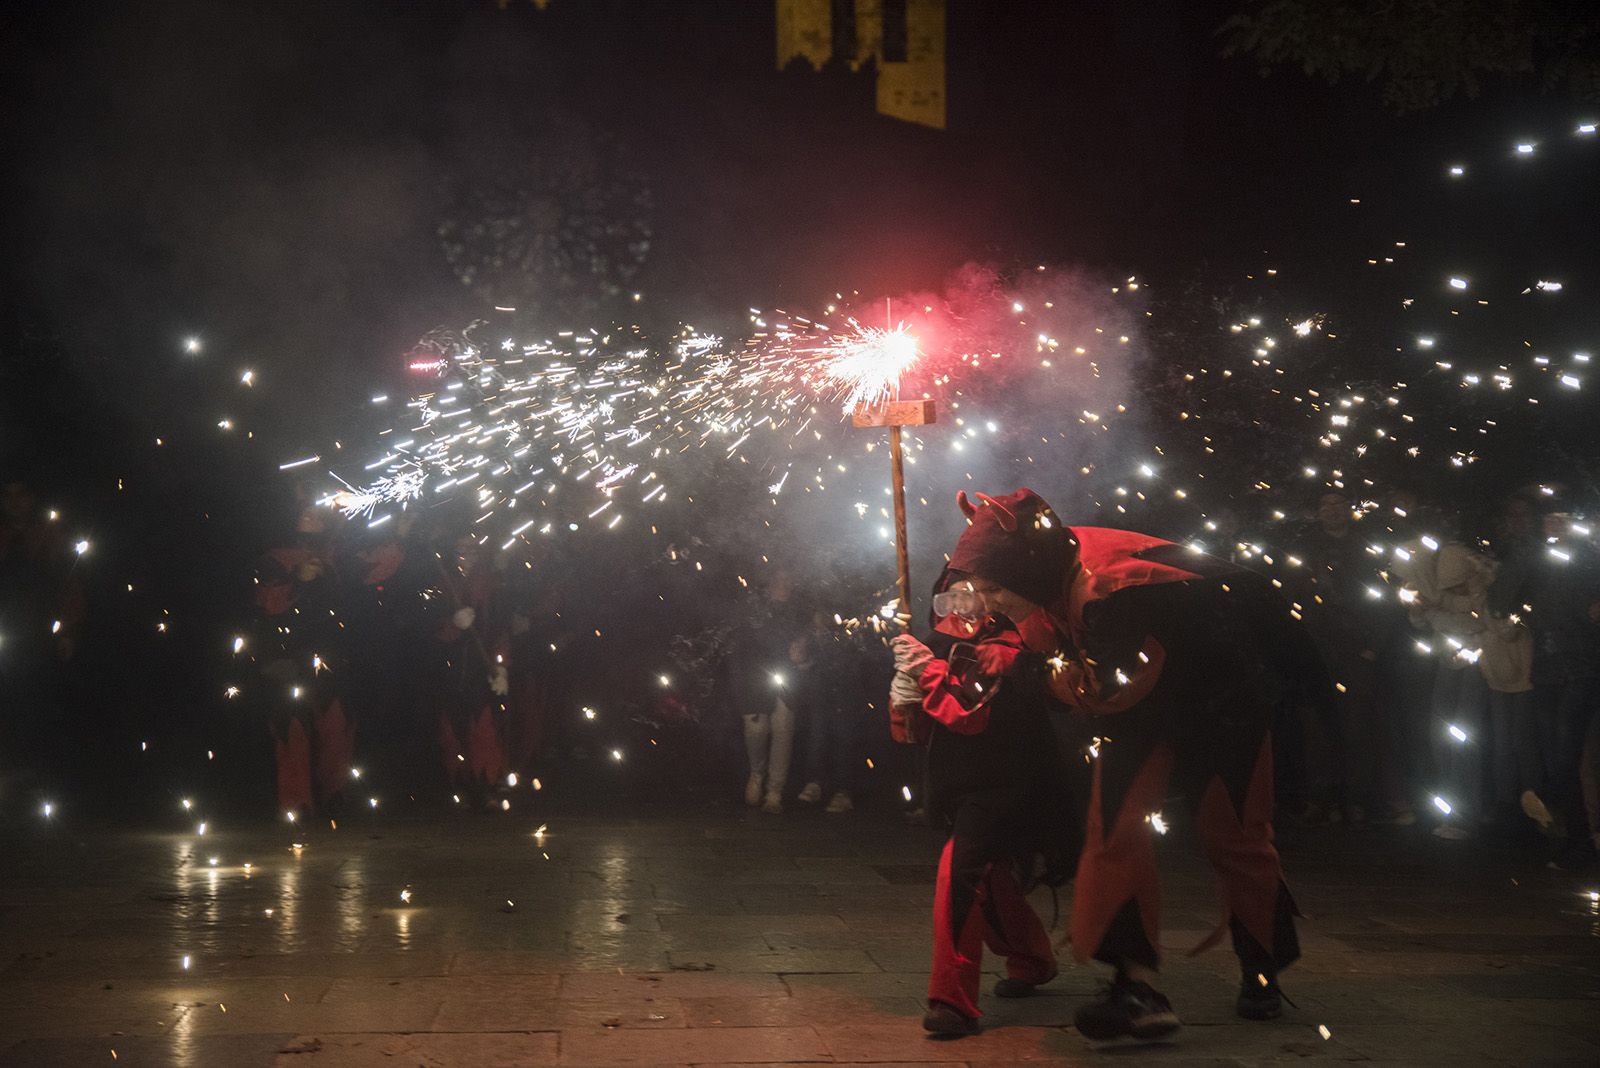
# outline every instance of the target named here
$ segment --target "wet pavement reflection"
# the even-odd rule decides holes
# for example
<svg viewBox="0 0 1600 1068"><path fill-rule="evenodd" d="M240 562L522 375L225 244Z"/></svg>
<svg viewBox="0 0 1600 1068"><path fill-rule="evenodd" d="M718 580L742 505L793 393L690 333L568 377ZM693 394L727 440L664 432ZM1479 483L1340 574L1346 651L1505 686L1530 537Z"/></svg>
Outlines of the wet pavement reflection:
<svg viewBox="0 0 1600 1068"><path fill-rule="evenodd" d="M1035 1000L986 1004L985 1034L958 1044L926 1042L918 1026L926 980L935 835L884 815L755 817L734 805L637 817L378 817L333 828L271 826L144 834L69 825L8 830L0 879L0 1065L447 1065L1090 1062L1099 1058L1069 1026L1073 1010L1096 991L1097 970L1064 963L1061 977ZM1299 1006L1272 1024L1247 1024L1232 1017L1232 958L1171 954L1167 989L1188 1024L1170 1057L1221 1063L1367 1059L1392 1063L1600 1063L1600 880L1548 871L1535 855L1438 841L1420 830L1330 828L1285 833L1286 865L1303 909L1306 958L1284 981ZM1187 856L1181 830L1160 844L1168 872L1164 939L1171 948L1193 945L1215 923L1215 892L1204 870Z"/></svg>

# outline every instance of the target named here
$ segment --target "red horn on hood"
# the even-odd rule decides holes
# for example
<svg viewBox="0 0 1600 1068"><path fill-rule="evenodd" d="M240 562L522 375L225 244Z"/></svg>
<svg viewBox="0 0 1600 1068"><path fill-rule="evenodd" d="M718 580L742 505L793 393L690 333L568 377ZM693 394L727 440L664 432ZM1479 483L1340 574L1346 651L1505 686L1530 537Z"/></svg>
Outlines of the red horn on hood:
<svg viewBox="0 0 1600 1068"><path fill-rule="evenodd" d="M1018 524L1014 514L996 500L988 495L980 492L977 496L979 500L997 512L997 518L1001 527L1008 532L1016 532Z"/></svg>
<svg viewBox="0 0 1600 1068"><path fill-rule="evenodd" d="M956 497L956 502L966 519L970 521L975 517L977 511L976 506L971 503L964 490L958 490Z"/></svg>

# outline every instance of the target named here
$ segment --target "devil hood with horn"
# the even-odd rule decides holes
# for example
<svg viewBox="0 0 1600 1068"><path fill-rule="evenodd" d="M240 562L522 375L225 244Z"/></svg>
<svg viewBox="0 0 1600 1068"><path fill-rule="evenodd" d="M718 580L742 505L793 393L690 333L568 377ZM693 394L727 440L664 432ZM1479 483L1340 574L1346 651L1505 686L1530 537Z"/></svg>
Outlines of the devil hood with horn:
<svg viewBox="0 0 1600 1068"><path fill-rule="evenodd" d="M976 506L962 492L955 500L970 523L950 555L949 569L983 577L1040 606L1029 619L1014 620L1028 649L1044 653L1059 644L1066 666L1051 677L1051 689L1063 701L1089 712L1120 711L1153 694L1159 683L1168 691L1199 688L1256 645L1281 674L1323 678L1314 655L1302 650L1304 636L1288 624L1288 609L1264 578L1235 564L1147 534L1093 526L1063 526L1047 503L1030 488L1000 497L979 496ZM1251 631L1249 640L1223 641L1220 634L1241 628ZM1168 669L1176 656L1178 676Z"/></svg>
<svg viewBox="0 0 1600 1068"><path fill-rule="evenodd" d="M948 569L981 576L1042 607L1062 621L1077 615L1085 604L1129 587L1193 581L1241 571L1238 566L1148 535L1110 528L1065 526L1038 493L1024 487L999 498L978 492L976 505L961 491L956 502L970 522L950 556Z"/></svg>
<svg viewBox="0 0 1600 1068"><path fill-rule="evenodd" d="M1058 600L1077 555L1077 541L1070 529L1063 525L1048 504L1034 491L1024 488L999 498L977 493L978 504L974 504L963 491L957 494L957 503L970 522L949 558L949 569L979 575L1036 604L1049 605Z"/></svg>
<svg viewBox="0 0 1600 1068"><path fill-rule="evenodd" d="M1051 681L1061 699L1091 712L1119 711L1149 695L1157 684L1174 635L1146 633L1144 623L1122 619L1130 611L1142 619L1151 612L1148 597L1134 592L1160 586L1173 592L1219 584L1222 591L1249 573L1230 563L1148 535L1109 528L1064 526L1047 503L1032 490L1024 488L998 498L978 493L976 505L961 492L956 500L969 522L951 556L947 570L982 576L1041 607L1031 618L1015 620L1029 649L1045 652L1061 643L1069 651L1068 668ZM1073 657L1088 658L1079 665Z"/></svg>

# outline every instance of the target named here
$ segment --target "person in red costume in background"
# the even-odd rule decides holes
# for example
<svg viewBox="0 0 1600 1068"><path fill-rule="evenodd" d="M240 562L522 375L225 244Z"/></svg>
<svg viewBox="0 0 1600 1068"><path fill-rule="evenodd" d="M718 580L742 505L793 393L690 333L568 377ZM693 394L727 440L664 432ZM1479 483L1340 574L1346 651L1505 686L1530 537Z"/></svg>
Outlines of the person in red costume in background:
<svg viewBox="0 0 1600 1068"><path fill-rule="evenodd" d="M264 708L273 738L279 810L294 820L308 818L319 808L329 815L336 810L351 779L355 731L345 714L340 691L344 644L335 602L336 586L327 558L325 521L315 508L307 507L299 517L294 538L288 544L269 550L256 565L254 595L258 613L249 650L262 676L254 698L257 707Z"/></svg>
<svg viewBox="0 0 1600 1068"><path fill-rule="evenodd" d="M509 616L503 611L499 576L481 546L469 536L457 541L452 565L442 571L440 581L445 617L435 631L434 700L439 712L439 738L447 782L477 808L491 808L509 770L506 740L506 722L511 640Z"/></svg>
<svg viewBox="0 0 1600 1068"><path fill-rule="evenodd" d="M1153 841L1168 788L1175 788L1192 808L1195 832L1221 883L1227 917L1197 952L1229 933L1243 973L1235 1010L1245 1018L1268 1019L1282 1013L1278 972L1299 958L1294 902L1284 882L1272 831L1271 713L1280 699L1326 703L1334 689L1308 638L1266 580L1234 565L1144 534L1090 527L1067 527L1035 492L1023 488L1003 498L957 499L969 522L950 559L950 569L972 576L970 585L992 612L1014 622L1023 649L1049 657L1048 689L1056 699L1093 719L1099 742L1087 810L1084 846L1077 870L1071 932L1074 955L1111 964L1116 973L1103 997L1078 1009L1075 1024L1090 1039L1161 1037L1180 1027L1169 1000L1156 989L1159 963L1159 888Z"/></svg>
<svg viewBox="0 0 1600 1068"><path fill-rule="evenodd" d="M1016 627L973 592L971 575L948 569L935 586L932 634L927 645L907 633L892 641L897 667L890 694L891 730L897 741L926 744L928 812L950 831L939 861L934 910L933 956L924 1029L940 1036L976 1034L981 1014L977 1004L984 944L1006 959L1007 976L993 990L1000 997L1027 997L1058 973L1052 942L1024 894L1040 873L1053 886L1065 881L1080 838L1068 788L1069 776L1050 718L1046 658L1025 650Z"/></svg>

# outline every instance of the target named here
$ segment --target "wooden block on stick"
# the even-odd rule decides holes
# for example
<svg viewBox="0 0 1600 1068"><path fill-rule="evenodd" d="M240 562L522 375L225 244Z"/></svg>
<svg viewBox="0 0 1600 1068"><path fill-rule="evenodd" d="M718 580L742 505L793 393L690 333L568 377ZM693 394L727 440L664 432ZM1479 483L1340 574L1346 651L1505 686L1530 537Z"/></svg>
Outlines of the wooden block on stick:
<svg viewBox="0 0 1600 1068"><path fill-rule="evenodd" d="M890 401L879 405L858 407L853 414L853 425L857 427L869 427L923 425L933 424L936 420L935 402L931 400Z"/></svg>

